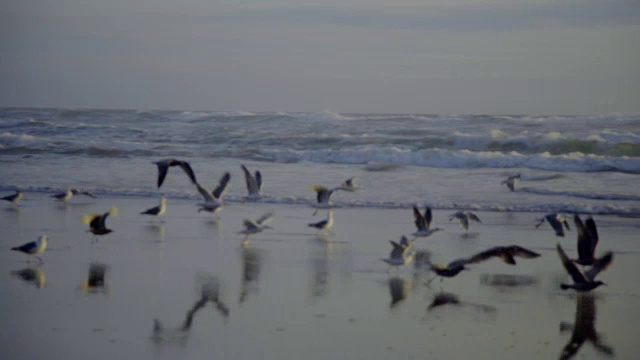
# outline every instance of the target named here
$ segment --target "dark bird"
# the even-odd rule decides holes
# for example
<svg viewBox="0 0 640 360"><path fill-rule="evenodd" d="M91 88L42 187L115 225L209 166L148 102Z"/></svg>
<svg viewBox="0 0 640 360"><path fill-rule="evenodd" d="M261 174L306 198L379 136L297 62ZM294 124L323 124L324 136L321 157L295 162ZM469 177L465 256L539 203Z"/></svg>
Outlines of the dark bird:
<svg viewBox="0 0 640 360"><path fill-rule="evenodd" d="M564 237L564 233L563 224L566 230L570 230L569 224L567 218L563 215L556 213L551 214L547 214L542 218L536 220L535 228L540 227L546 220L555 232L556 236L560 237Z"/></svg>
<svg viewBox="0 0 640 360"><path fill-rule="evenodd" d="M589 270L583 273L577 267L567 256L558 242L557 247L557 252L564 267L571 276L573 280L574 284L561 284L560 289L565 290L571 288L581 292L589 291L596 288L601 285L606 285L601 281L596 281L595 278L599 273L607 268L611 263L613 259L613 253L609 252L595 262Z"/></svg>
<svg viewBox="0 0 640 360"><path fill-rule="evenodd" d="M325 187L319 185L315 185L311 188L316 192L316 200L318 204L319 205L324 206L326 207L331 205L330 198L334 190L330 190Z"/></svg>
<svg viewBox="0 0 640 360"><path fill-rule="evenodd" d="M515 245L511 246L500 246L491 248L471 257L469 260L469 263L477 263L482 261L487 260L493 257L498 257L504 262L511 265L516 265L515 257L528 258L535 258L541 255L528 249Z"/></svg>
<svg viewBox="0 0 640 360"><path fill-rule="evenodd" d="M180 166L187 175L193 184L197 184L196 177L194 172L189 163L185 161L174 159L165 159L153 163L157 165L158 170L157 187L160 188L164 181L166 177L169 167Z"/></svg>
<svg viewBox="0 0 640 360"><path fill-rule="evenodd" d="M23 192L19 190L17 190L14 194L8 195L1 198L0 199L10 202L14 203L14 204L20 201L23 197Z"/></svg>
<svg viewBox="0 0 640 360"><path fill-rule="evenodd" d="M577 234L577 243L578 259L574 260L577 263L584 266L589 265L593 265L597 260L594 255L599 238L595 222L590 215L583 223L579 215L575 213L574 218Z"/></svg>
<svg viewBox="0 0 640 360"><path fill-rule="evenodd" d="M515 183L520 180L521 180L521 175L519 174L515 174L517 175L512 175L510 176L506 179L501 182L501 185L506 185L512 192L515 191Z"/></svg>
<svg viewBox="0 0 640 360"><path fill-rule="evenodd" d="M224 204L223 199L227 189L231 176L229 172L225 172L220 179L218 184L214 190L210 192L206 189L198 184L196 184L197 188L199 192L203 197L205 202L197 204L199 207L198 212L204 211L212 213L215 213L221 210Z"/></svg>
<svg viewBox="0 0 640 360"><path fill-rule="evenodd" d="M47 247L48 243L48 237L45 235L41 235L37 240L26 243L20 246L14 247L10 250L21 252L34 257L41 263L44 261L36 255L45 251Z"/></svg>
<svg viewBox="0 0 640 360"><path fill-rule="evenodd" d="M417 229L412 235L416 237L427 237L438 231L444 230L439 228L430 228L432 220L432 213L431 208L427 206L423 215L418 208L414 204L413 209L414 219L414 223Z"/></svg>
<svg viewBox="0 0 640 360"><path fill-rule="evenodd" d="M58 193L50 196L60 202L65 203L71 199L74 195L84 195L93 198L97 198L93 194L87 191L81 191L77 189L69 188L68 188L66 192Z"/></svg>
<svg viewBox="0 0 640 360"><path fill-rule="evenodd" d="M105 235L111 233L113 230L106 228L106 221L107 217L111 215L114 216L118 214L118 209L114 207L107 212L101 215L99 214L93 214L85 215L82 219L84 224L88 224L90 228L88 231L95 235Z"/></svg>
<svg viewBox="0 0 640 360"><path fill-rule="evenodd" d="M468 230L469 226L469 220L472 220L481 223L483 222L473 213L471 212L467 212L459 211L449 216L449 221L452 221L453 219L457 219L465 230Z"/></svg>
<svg viewBox="0 0 640 360"><path fill-rule="evenodd" d="M245 165L241 165L245 176L245 180L248 193L248 199L256 199L260 197L261 190L262 184L262 176L260 171L255 171L255 175L252 175L246 167Z"/></svg>
<svg viewBox="0 0 640 360"><path fill-rule="evenodd" d="M601 338L595 329L596 309L594 297L589 294L581 294L576 297L576 309L575 322L573 326L562 322L560 325L560 332L572 329L572 335L569 341L564 347L560 357L561 360L566 360L575 356L583 344L587 341L591 342L594 348L599 352L607 356L613 356L614 352L613 348L600 342Z"/></svg>

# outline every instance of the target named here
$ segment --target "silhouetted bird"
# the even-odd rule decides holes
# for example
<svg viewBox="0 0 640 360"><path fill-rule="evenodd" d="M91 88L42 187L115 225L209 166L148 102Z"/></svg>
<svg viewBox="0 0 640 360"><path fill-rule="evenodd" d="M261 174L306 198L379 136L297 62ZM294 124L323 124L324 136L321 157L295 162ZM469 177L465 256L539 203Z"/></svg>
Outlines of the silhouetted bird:
<svg viewBox="0 0 640 360"><path fill-rule="evenodd" d="M118 209L114 207L107 212L101 215L99 214L95 214L85 215L82 219L84 224L88 224L90 228L88 231L95 235L105 235L111 233L113 230L106 228L106 220L109 215L114 216L118 214Z"/></svg>
<svg viewBox="0 0 640 360"><path fill-rule="evenodd" d="M193 184L197 184L196 177L194 172L189 163L185 161L174 159L165 159L153 163L157 165L158 170L157 187L160 188L164 181L168 172L169 167L180 166L187 175L192 183Z"/></svg>
<svg viewBox="0 0 640 360"><path fill-rule="evenodd" d="M597 244L598 244L599 238L595 222L590 215L583 223L578 214L574 214L574 221L577 233L577 243L578 259L574 260L577 263L584 266L589 265L593 265L597 260L594 255Z"/></svg>
<svg viewBox="0 0 640 360"><path fill-rule="evenodd" d="M414 219L414 223L417 229L412 235L416 237L427 237L438 231L444 230L439 228L430 228L432 220L432 213L431 208L427 206L423 215L418 208L414 204L413 209Z"/></svg>
<svg viewBox="0 0 640 360"><path fill-rule="evenodd" d="M564 232L563 225L567 230L571 230L570 229L567 218L563 215L556 213L551 214L547 214L542 218L536 220L535 228L540 227L546 220L555 232L556 236L560 237L564 237Z"/></svg>
<svg viewBox="0 0 640 360"><path fill-rule="evenodd" d="M601 285L606 285L601 281L595 281L595 277L602 271L606 269L611 263L613 259L613 253L609 252L595 262L591 269L583 273L576 266L567 256L561 246L557 243L557 251L562 263L566 270L572 277L574 284L561 284L560 289L565 290L571 288L581 292L589 291L596 288Z"/></svg>

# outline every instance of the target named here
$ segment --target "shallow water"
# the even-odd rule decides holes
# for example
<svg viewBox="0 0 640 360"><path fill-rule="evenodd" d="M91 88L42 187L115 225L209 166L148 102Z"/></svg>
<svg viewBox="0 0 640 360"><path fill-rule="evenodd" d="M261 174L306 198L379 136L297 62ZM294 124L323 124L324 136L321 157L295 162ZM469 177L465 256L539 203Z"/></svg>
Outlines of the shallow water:
<svg viewBox="0 0 640 360"><path fill-rule="evenodd" d="M559 358L572 333L559 331L561 323L575 323L577 305L591 302L559 289L559 281L569 281L554 249L559 241L570 255L575 255L575 231L560 239L545 225L537 230L532 226L538 213L478 212L483 224L472 223L469 233L447 219L451 211L435 210L434 225L446 229L426 240L418 240L416 248L430 251L433 262L446 262L498 245L517 244L541 253L540 259L519 259L516 267L494 260L486 261L452 279L425 284L430 276L409 268L389 273L381 259L391 251L388 241L414 231L411 209L337 208L333 234L323 237L305 225L324 216L323 212L314 217L311 206L233 202L224 208L218 221L197 212L193 199L170 199L165 224L158 224L136 213L157 204L154 199L133 197L74 198L71 205L59 206L42 193L29 193L19 208L4 204L0 209L1 246L6 249L47 233L51 239L42 266L28 266L22 254L6 250L0 252L0 317L4 319L0 339L0 359L63 358L201 358L208 356L223 358L360 358L364 359L409 358ZM598 252L615 251L614 263L598 277L609 285L593 291L594 327L618 359L635 358L640 284L629 275L640 255L637 219L595 215L600 235ZM196 313L191 331L182 336L153 340L153 320L157 318L168 328L177 327L198 300L200 280L210 275L220 279L222 300L231 310L227 318L210 305ZM108 225L116 231L93 244L80 219L83 214L104 211L116 205L121 214L108 219ZM253 236L247 249L239 246L243 236L238 234L243 218L254 218L271 209L277 211L272 230ZM106 288L91 292L82 291L92 262L107 265ZM440 292L456 295L461 304L427 308ZM497 275L518 276L527 280L520 286L488 285ZM604 358L588 341L578 350L578 358ZM46 281L26 281L12 273L31 267Z"/></svg>

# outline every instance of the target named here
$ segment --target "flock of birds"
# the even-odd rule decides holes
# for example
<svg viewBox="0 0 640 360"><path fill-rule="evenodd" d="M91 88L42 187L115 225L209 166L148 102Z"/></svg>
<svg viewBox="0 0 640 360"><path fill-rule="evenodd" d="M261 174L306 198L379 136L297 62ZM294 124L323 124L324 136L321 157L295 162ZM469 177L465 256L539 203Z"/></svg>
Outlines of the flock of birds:
<svg viewBox="0 0 640 360"><path fill-rule="evenodd" d="M578 259L570 259L558 242L557 252L562 264L573 280L573 284L561 284L561 290L572 289L583 292L592 290L604 284L595 278L613 262L613 253L609 252L596 259L595 252L599 237L594 219L589 215L584 222L576 213L573 218L577 234ZM494 258L498 258L510 265L516 265L515 257L530 259L539 257L540 254L517 245L493 247L467 258L456 259L445 265L432 263L427 256L419 258L436 276L451 278L465 270L469 270L468 266ZM161 187L171 167L180 167L203 198L204 202L198 203L198 212L203 211L213 213L219 212L224 206L223 198L231 177L229 171L222 175L215 189L209 190L200 185L190 164L186 161L174 159L165 159L155 162L158 171L157 180L157 188ZM419 253L414 248L415 239L428 237L443 229L432 226L432 210L428 205L423 213L414 204L413 212L416 231L412 233L412 240L403 235L398 243L391 240L392 249L388 257L381 260L388 264L390 269L407 265L414 261ZM334 224L334 212L331 208L331 195L337 191L353 192L360 189L356 183L356 178L352 177L333 189L315 184L312 188L316 193L316 212L321 208L328 209L326 219L307 225L320 231L330 231ZM244 219L243 224L244 228L237 233L245 235L241 246L246 246L250 236L271 228L269 224L275 215L271 210L256 219ZM113 231L106 226L107 217L118 214L117 208L113 208L104 213L85 215L82 220L90 227L88 231L97 236L107 235ZM245 178L248 193L247 200L257 200L261 198L262 176L259 170L252 174L245 165L241 165ZM536 221L536 228L547 222L558 237L563 237L565 229L570 230L568 219L564 215L555 213L546 215ZM34 256L41 264L43 260L37 256L46 250L49 238L43 234L36 240L10 249ZM449 216L449 221L457 220L465 230L469 230L469 221L482 222L475 213L467 211L459 211ZM83 195L95 198L90 192L70 188L65 192L52 195L55 200L64 203L68 201L75 195ZM159 217L165 214L167 209L167 199L161 196L159 205L146 210L139 214ZM15 204L23 198L22 191L1 198ZM521 178L519 174L507 178L501 183L507 185L513 192L515 182Z"/></svg>

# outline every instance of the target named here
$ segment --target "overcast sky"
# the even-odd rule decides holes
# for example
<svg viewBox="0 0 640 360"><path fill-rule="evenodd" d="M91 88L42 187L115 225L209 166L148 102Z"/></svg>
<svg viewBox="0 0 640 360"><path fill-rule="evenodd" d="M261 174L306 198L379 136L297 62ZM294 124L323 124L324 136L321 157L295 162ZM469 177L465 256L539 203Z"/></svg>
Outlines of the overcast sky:
<svg viewBox="0 0 640 360"><path fill-rule="evenodd" d="M247 0L243 1L189 0L5 0L0 18L0 106L41 106L108 108L274 111L310 111L466 114L577 114L640 113L640 0L385 0Z"/></svg>

